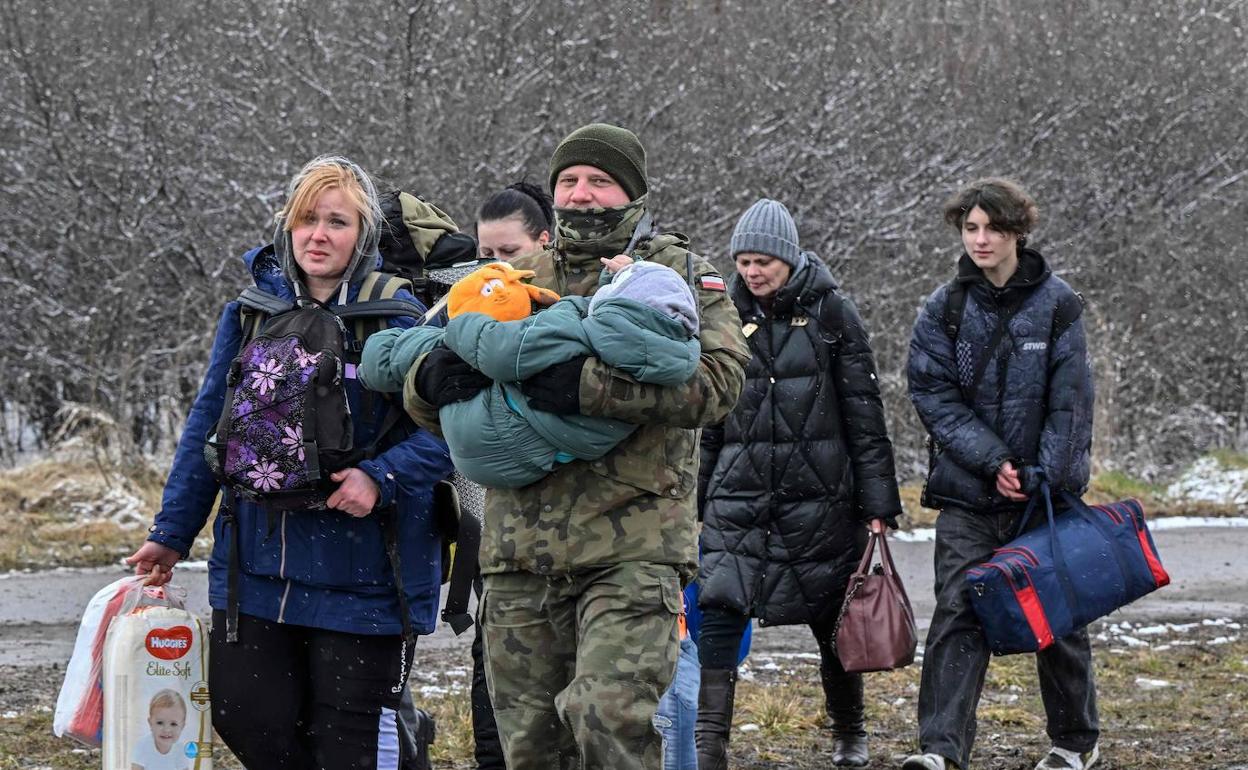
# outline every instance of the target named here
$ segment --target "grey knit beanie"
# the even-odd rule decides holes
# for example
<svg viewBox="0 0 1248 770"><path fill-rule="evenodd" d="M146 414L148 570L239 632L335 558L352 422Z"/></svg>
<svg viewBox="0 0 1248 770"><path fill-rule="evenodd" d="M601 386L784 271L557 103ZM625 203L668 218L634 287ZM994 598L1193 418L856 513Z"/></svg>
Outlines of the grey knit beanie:
<svg viewBox="0 0 1248 770"><path fill-rule="evenodd" d="M738 254L745 252L765 254L784 261L796 270L804 266L806 259L799 247L797 227L786 206L777 201L763 198L752 205L739 219L730 241L730 256L735 259Z"/></svg>

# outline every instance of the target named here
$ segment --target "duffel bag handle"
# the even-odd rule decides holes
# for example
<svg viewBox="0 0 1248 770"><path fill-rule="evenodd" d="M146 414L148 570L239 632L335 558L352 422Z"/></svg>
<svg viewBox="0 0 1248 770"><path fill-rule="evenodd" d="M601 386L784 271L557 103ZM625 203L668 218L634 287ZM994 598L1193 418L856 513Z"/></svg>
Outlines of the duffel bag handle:
<svg viewBox="0 0 1248 770"><path fill-rule="evenodd" d="M1028 507L1029 513L1039 497L1043 497L1049 531L1050 545L1057 569L1057 574L1067 598L1069 605L1072 609L1077 606L1076 594L1071 583L1070 572L1065 559L1057 532L1050 488L1047 482L1042 480L1040 484L1040 495L1033 495Z"/></svg>

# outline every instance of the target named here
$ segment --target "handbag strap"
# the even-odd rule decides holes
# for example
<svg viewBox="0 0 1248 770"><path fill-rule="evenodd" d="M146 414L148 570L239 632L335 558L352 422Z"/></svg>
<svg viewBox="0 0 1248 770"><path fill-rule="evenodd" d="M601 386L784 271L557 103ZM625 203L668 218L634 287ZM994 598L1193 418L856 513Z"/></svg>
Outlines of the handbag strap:
<svg viewBox="0 0 1248 770"><path fill-rule="evenodd" d="M873 531L869 536L863 555L860 560L858 566L853 574L854 577L864 577L869 573L873 558L877 536Z"/></svg>
<svg viewBox="0 0 1248 770"><path fill-rule="evenodd" d="M836 641L848 607L864 582L870 569L877 536L873 531L869 536L863 555L856 570L850 577L848 588L840 606L830 637L830 644L832 651L836 652Z"/></svg>
<svg viewBox="0 0 1248 770"><path fill-rule="evenodd" d="M872 533L877 538L880 551L880 559L883 566L885 575L892 578L892 582L897 588L906 604L909 605L909 599L902 580L897 573L891 554L891 549L888 545L886 535L882 534L876 535Z"/></svg>

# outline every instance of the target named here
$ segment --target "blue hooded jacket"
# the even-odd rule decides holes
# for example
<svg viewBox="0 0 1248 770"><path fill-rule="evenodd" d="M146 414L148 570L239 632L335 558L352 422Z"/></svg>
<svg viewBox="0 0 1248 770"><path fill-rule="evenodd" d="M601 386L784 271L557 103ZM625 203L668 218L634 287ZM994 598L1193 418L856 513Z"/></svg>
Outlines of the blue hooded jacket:
<svg viewBox="0 0 1248 770"><path fill-rule="evenodd" d="M966 288L966 301L955 345L943 323L950 286L942 286L929 296L913 328L907 372L910 398L935 444L925 492L929 504L981 512L1005 510L1026 505L1008 501L995 490L995 474L1003 462L1010 459L1019 470L1024 493L1035 493L1043 477L1055 491L1064 490L1080 496L1089 482L1094 392L1083 324L1080 317L1054 337L1054 323L1060 305L1066 318L1074 314L1068 308L1081 300L1066 282L1052 274L1040 252L1023 248L1015 274L1000 288L993 286L968 256L961 257L957 280ZM974 394L964 394L996 326L999 312L1018 303L1017 308Z"/></svg>
<svg viewBox="0 0 1248 770"><path fill-rule="evenodd" d="M239 497L236 504L240 536L239 611L273 621L353 633L397 635L402 632L397 593L378 514L355 518L335 510L292 512L270 515L250 501ZM431 486L448 475L452 468L446 444L404 419L407 437L357 465L379 486L379 508L395 502L398 510L398 546L412 629L417 634L433 633L436 623L441 577L441 543L430 516ZM205 440L223 411L228 369L243 343L238 301L228 302L219 321L206 375L186 421L164 491L162 505L148 539L175 549L185 556L208 518L220 488L203 458ZM256 248L242 257L259 289L291 302L296 295L274 252ZM354 379L345 383L357 446L368 446L384 419L388 405L382 398L371 399L371 413L363 414L362 386ZM209 563L209 600L213 609L227 609L227 570L230 542L219 517L214 524L214 547ZM363 275L381 263L375 251L367 268L351 271L346 300L355 301ZM414 325L413 318L393 318L389 324L400 329ZM397 297L420 305L410 293L400 292Z"/></svg>

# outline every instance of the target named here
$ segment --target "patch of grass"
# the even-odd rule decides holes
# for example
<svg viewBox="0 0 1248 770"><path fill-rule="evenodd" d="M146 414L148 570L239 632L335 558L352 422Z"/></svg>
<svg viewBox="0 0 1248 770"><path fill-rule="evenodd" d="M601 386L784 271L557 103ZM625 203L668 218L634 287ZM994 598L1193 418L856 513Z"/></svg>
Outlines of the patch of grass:
<svg viewBox="0 0 1248 770"><path fill-rule="evenodd" d="M1248 469L1248 454L1238 452L1228 449L1216 449L1209 453L1222 467L1227 469L1242 470Z"/></svg>
<svg viewBox="0 0 1248 770"><path fill-rule="evenodd" d="M1092 478L1086 498L1090 502L1098 503L1109 502L1126 498L1137 498L1148 507L1155 507L1156 502L1163 496L1161 487L1130 476L1122 471L1114 470L1098 473Z"/></svg>
<svg viewBox="0 0 1248 770"><path fill-rule="evenodd" d="M1210 770L1235 767L1248 756L1248 637L1242 636L1227 644L1210 644L1225 628L1197 629L1180 637L1195 644L1164 649L1111 647L1100 641L1093 642L1105 767L1156 770ZM754 678L740 681L734 725L759 724L759 731L732 730L730 767L754 770L813 770L831 767L831 733L825 726L817 660L786 659L776 668L758 666L768 653L754 650ZM978 715L979 727L973 766L978 770L1029 770L1048 747L1032 655L992 658ZM0 672L0 770L47 768L86 770L100 767L100 754L51 735L51 706L57 693L45 683L60 676L52 669L5 669ZM420 681L455 689L444 695L415 697L418 705L434 714L439 732L431 753L435 768L473 768L469 696L462 677L447 673L464 665L468 650L418 649L415 671L429 674ZM866 675L867 728L870 736L873 769L896 768L904 755L916 750L915 711L921 667L914 665L902 670ZM213 761L217 770L238 770L237 762L224 747ZM1168 686L1143 690L1136 680L1142 677L1167 681Z"/></svg>
<svg viewBox="0 0 1248 770"><path fill-rule="evenodd" d="M430 758L435 767L447 767L450 762L454 767L465 766L473 762L475 745L473 737L470 698L466 690L434 698L427 698L414 693L417 704L432 715L436 722L437 734L430 752Z"/></svg>
<svg viewBox="0 0 1248 770"><path fill-rule="evenodd" d="M85 567L114 564L139 546L159 505L164 482L163 474L148 465L112 467L86 456L46 459L15 469L0 471L0 571L59 566ZM207 537L201 538L192 551L192 558L206 558L210 545L210 530L205 530Z"/></svg>
<svg viewBox="0 0 1248 770"><path fill-rule="evenodd" d="M821 696L800 685L785 688L759 687L743 682L740 688L733 720L736 727L749 723L756 724L766 734L779 736L818 728L823 722Z"/></svg>
<svg viewBox="0 0 1248 770"><path fill-rule="evenodd" d="M1093 642L1102 732L1102 752L1106 767L1178 770L1207 770L1233 767L1248 755L1248 725L1244 703L1248 703L1248 639L1241 638L1229 644L1198 644L1159 651L1153 648L1111 649L1101 642ZM821 711L817 662L799 660L777 673L759 669L755 680L738 685L739 700L762 698L785 705L789 730L761 730L750 733L733 732L730 766L757 770L782 766L804 770L831 766L831 735L811 719ZM1016 655L992 659L978 713L979 735L974 751L973 767L994 770L1029 770L1048 747L1044 713L1036 681L1034 656ZM917 749L915 714L920 668L917 664L901 671L866 675L867 727L871 739L872 769L897 767L901 758ZM1141 677L1164 680L1171 686L1145 691L1135 681ZM759 722L747 716L736 720Z"/></svg>
<svg viewBox="0 0 1248 770"><path fill-rule="evenodd" d="M87 749L69 740L55 737L52 732L52 712L45 710L35 710L0 719L0 770L15 770L37 766L29 764L34 759L40 760L55 768L66 770L92 770L101 767L100 750Z"/></svg>

